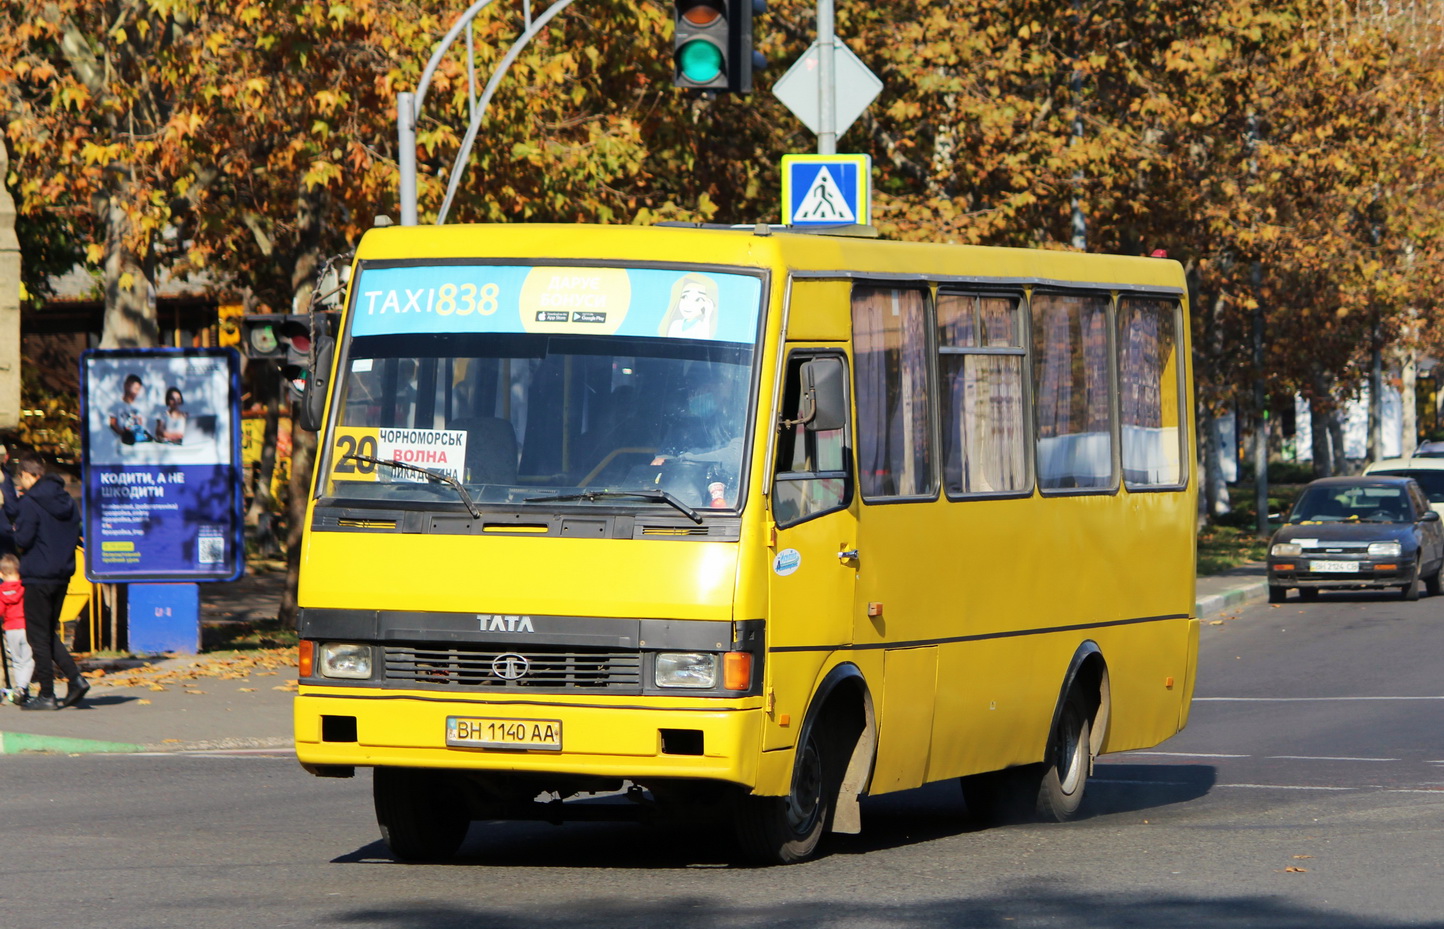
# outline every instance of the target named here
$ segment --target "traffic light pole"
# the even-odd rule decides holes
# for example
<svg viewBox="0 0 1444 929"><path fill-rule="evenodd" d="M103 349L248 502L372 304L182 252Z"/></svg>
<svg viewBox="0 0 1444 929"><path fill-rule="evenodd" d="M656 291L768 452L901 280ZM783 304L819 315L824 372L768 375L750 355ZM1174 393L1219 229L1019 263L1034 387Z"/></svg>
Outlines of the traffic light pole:
<svg viewBox="0 0 1444 929"><path fill-rule="evenodd" d="M436 220L436 226L445 223L488 105L500 81L526 46L553 18L575 0L557 0L538 17L533 20L531 0L522 0L526 28L499 63L478 100L475 93L475 62L472 25L474 18L495 0L478 0L463 13L439 43L422 73L415 93L403 92L398 94L398 145L399 189L401 225L418 225L416 147L416 123L433 75L457 38L465 32L467 48L467 66L470 88L468 101L469 126L453 165L445 196Z"/></svg>
<svg viewBox="0 0 1444 929"><path fill-rule="evenodd" d="M836 154L836 113L834 0L817 0L816 9L817 35L819 70L819 130L817 134L817 153L823 155Z"/></svg>

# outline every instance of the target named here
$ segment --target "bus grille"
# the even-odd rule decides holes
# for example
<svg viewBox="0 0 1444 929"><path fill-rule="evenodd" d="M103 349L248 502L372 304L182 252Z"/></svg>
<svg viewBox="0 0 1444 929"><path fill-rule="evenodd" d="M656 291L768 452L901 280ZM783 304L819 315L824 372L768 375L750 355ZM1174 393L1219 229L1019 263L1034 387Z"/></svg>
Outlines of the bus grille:
<svg viewBox="0 0 1444 929"><path fill-rule="evenodd" d="M639 692L641 680L641 655L636 651L610 650L572 650L531 647L515 650L480 647L429 648L388 645L385 649L385 680L411 684L495 689L620 690Z"/></svg>

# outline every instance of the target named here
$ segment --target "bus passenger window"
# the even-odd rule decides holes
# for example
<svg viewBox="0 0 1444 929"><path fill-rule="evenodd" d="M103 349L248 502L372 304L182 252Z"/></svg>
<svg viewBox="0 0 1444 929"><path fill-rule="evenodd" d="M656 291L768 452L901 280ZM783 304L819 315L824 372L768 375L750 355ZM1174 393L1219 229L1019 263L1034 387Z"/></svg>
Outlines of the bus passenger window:
<svg viewBox="0 0 1444 929"><path fill-rule="evenodd" d="M1110 489L1115 486L1111 426L1109 336L1107 325L1109 297L1102 294L1034 293L1032 300L1033 338L1033 371L1037 429L1036 463L1039 485L1044 489Z"/></svg>
<svg viewBox="0 0 1444 929"><path fill-rule="evenodd" d="M1028 492L1031 488L1024 402L1024 353L1020 314L1021 296L1016 294L965 294L940 291L937 298L943 428L942 452L945 487L950 495Z"/></svg>
<svg viewBox="0 0 1444 929"><path fill-rule="evenodd" d="M858 285L853 290L852 309L858 424L859 481L864 499L931 495L934 490L932 436L929 408L928 357L926 321L927 292L922 290Z"/></svg>
<svg viewBox="0 0 1444 929"><path fill-rule="evenodd" d="M815 422L803 422L807 414L803 386L805 365L829 365L841 370L843 363L839 357L800 356L789 359L782 404L782 422L779 427L775 477L772 501L774 520L784 527L845 506L849 500L847 428L818 429ZM837 383L843 383L846 373L838 370Z"/></svg>
<svg viewBox="0 0 1444 929"><path fill-rule="evenodd" d="M1178 356L1179 344L1177 325L1179 307L1176 301L1156 298L1128 297L1120 298L1117 323L1123 476L1129 489L1180 486L1183 479L1183 459L1180 394L1182 389Z"/></svg>

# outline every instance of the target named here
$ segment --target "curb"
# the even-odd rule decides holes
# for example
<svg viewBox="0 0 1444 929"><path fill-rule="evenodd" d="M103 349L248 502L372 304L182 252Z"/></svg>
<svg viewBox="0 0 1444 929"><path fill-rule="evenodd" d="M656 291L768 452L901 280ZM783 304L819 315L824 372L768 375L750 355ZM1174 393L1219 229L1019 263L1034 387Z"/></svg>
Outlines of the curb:
<svg viewBox="0 0 1444 929"><path fill-rule="evenodd" d="M1265 599L1267 595L1267 581L1262 579L1255 582L1237 587L1224 592L1199 598L1196 603L1196 614L1199 619L1205 619L1247 604Z"/></svg>
<svg viewBox="0 0 1444 929"><path fill-rule="evenodd" d="M66 754L139 752L142 747L135 744L7 732L0 732L0 755L29 752L34 753L62 753Z"/></svg>

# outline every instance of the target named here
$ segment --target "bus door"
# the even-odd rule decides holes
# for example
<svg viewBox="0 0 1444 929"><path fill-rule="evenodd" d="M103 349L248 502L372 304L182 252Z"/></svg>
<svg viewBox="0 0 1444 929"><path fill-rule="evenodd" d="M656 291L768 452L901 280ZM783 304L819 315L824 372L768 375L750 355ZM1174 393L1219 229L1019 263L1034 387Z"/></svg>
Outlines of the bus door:
<svg viewBox="0 0 1444 929"><path fill-rule="evenodd" d="M807 701L821 665L831 651L851 642L856 563L857 524L850 467L848 376L845 356L835 349L792 347L786 357L770 497L775 533L769 568L769 685L776 701L764 743L766 749L788 747L794 743L807 709Z"/></svg>

